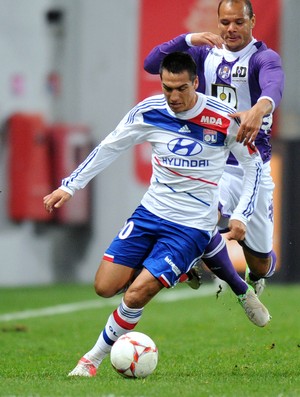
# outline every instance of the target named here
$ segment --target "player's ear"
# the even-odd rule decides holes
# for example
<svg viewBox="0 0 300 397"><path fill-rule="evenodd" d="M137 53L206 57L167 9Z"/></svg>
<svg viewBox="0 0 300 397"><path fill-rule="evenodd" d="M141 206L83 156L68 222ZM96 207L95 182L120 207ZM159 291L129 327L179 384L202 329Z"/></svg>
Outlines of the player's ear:
<svg viewBox="0 0 300 397"><path fill-rule="evenodd" d="M252 30L255 26L256 22L256 17L254 13L253 16L251 19L251 28Z"/></svg>
<svg viewBox="0 0 300 397"><path fill-rule="evenodd" d="M196 77L193 84L195 89L196 91L199 85L199 79L197 75Z"/></svg>

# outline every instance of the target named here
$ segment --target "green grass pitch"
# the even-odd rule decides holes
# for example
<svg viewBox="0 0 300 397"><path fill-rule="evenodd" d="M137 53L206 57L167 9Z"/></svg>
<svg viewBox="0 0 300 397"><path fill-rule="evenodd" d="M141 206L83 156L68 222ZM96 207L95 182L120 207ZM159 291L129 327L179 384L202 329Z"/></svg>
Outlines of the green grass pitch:
<svg viewBox="0 0 300 397"><path fill-rule="evenodd" d="M112 369L108 358L102 363L96 378L68 378L67 374L76 364L78 359L93 346L110 313L117 305L99 297L100 306L64 313L5 321L4 314L98 299L90 285L62 285L26 288L0 288L0 397L7 397L198 397L300 397L300 285L274 285L270 282L261 299L269 309L273 319L266 328L258 328L248 320L232 292L228 289L216 295L217 288L206 296L200 296L196 290L184 299L164 302L156 298L145 308L143 316L135 330L148 334L157 344L159 351L159 363L154 373L146 379L124 379ZM190 290L185 284L170 291L162 291L165 297L175 293Z"/></svg>

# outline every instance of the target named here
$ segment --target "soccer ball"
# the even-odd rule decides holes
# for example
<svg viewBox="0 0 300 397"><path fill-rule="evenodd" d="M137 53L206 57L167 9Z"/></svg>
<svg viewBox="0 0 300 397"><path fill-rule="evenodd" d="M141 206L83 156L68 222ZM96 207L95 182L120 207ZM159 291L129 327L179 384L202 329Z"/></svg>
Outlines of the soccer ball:
<svg viewBox="0 0 300 397"><path fill-rule="evenodd" d="M158 350L153 340L148 336L139 332L130 332L119 337L112 347L110 355L111 363L114 369L123 376L129 378L144 378L150 375L156 368L158 360Z"/></svg>

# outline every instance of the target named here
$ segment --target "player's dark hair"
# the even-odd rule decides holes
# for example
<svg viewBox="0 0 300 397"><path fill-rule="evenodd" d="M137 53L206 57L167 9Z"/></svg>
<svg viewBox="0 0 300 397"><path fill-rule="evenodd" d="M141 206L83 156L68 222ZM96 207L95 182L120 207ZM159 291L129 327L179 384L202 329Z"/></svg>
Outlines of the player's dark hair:
<svg viewBox="0 0 300 397"><path fill-rule="evenodd" d="M160 65L159 73L161 78L163 70L166 70L171 73L175 74L179 74L187 71L191 80L193 83L197 75L197 67L195 62L193 58L189 54L182 52L174 52L165 56Z"/></svg>
<svg viewBox="0 0 300 397"><path fill-rule="evenodd" d="M220 8L223 3L240 3L240 2L244 3L247 9L250 20L252 18L254 14L252 4L250 0L222 0L219 2L218 9L218 17L220 13Z"/></svg>

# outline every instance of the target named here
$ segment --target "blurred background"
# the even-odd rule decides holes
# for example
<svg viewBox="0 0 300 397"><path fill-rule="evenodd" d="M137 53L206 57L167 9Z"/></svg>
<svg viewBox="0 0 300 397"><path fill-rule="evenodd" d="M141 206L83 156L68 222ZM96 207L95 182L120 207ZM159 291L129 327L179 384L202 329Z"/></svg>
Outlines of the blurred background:
<svg viewBox="0 0 300 397"><path fill-rule="evenodd" d="M109 0L0 0L0 222L0 286L47 284L62 282L92 282L103 253L112 239L139 202L149 182L149 146L143 146L129 150L81 191L62 209L49 216L43 208L42 198L60 185L61 178L69 175L86 156L117 124L130 108L146 96L161 92L158 77L149 75L143 70L143 59L154 46L183 32L216 31L218 0ZM276 183L274 244L279 260L274 282L300 282L300 234L299 230L300 170L297 163L300 156L300 88L298 84L300 44L299 33L300 0L252 0L257 19L253 37L264 41L281 54L286 75L286 83L283 102L276 113L273 135L274 155L272 161L272 172ZM244 263L236 243L230 250L233 260L239 271L243 271Z"/></svg>

